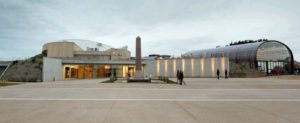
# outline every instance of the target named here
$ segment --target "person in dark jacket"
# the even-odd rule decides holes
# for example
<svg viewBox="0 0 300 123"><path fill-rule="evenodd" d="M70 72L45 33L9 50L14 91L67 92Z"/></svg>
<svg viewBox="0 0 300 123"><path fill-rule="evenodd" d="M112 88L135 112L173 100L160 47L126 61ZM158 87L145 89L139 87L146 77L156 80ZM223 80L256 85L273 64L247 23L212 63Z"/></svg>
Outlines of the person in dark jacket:
<svg viewBox="0 0 300 123"><path fill-rule="evenodd" d="M228 72L226 68L225 71L225 79L228 79Z"/></svg>
<svg viewBox="0 0 300 123"><path fill-rule="evenodd" d="M217 78L219 81L220 77L220 71L221 70L217 69Z"/></svg>
<svg viewBox="0 0 300 123"><path fill-rule="evenodd" d="M179 71L179 84L182 85L182 73L183 72Z"/></svg>
<svg viewBox="0 0 300 123"><path fill-rule="evenodd" d="M184 75L182 71L178 72L180 73L179 77L180 75L180 85L184 85L183 84Z"/></svg>
<svg viewBox="0 0 300 123"><path fill-rule="evenodd" d="M180 84L180 72L181 71L177 70L177 74L176 75L177 79L177 83Z"/></svg>
<svg viewBox="0 0 300 123"><path fill-rule="evenodd" d="M184 73L182 71L182 84L185 85L186 85L186 82L184 80Z"/></svg>

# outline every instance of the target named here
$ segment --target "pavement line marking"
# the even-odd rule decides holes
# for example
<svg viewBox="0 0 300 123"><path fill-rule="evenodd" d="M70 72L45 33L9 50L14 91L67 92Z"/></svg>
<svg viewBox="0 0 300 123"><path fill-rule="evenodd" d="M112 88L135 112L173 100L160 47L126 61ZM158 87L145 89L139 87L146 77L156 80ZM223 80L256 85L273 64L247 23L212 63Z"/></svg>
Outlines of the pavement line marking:
<svg viewBox="0 0 300 123"><path fill-rule="evenodd" d="M87 90L89 89L106 90L120 90L118 89L125 90L167 90L165 91L172 90L170 91L174 90L191 91L249 91L253 90L258 91L270 91L268 90L275 91L280 91L284 90L289 91L289 90L294 91L300 91L300 89L271 89L273 88L267 89L269 88L265 89L233 89L235 88L231 89L213 89L215 88L209 89L180 89L182 88L175 89L177 88L173 89L168 89L152 88L1 88L0 90L21 90L19 89L26 90L36 90L53 89L61 89L66 90L66 89L70 90L75 89L73 90L83 89Z"/></svg>
<svg viewBox="0 0 300 123"><path fill-rule="evenodd" d="M280 101L285 102L300 102L300 99L96 99L92 98L88 99L89 98L85 99L84 98L80 99L75 99L51 98L47 99L45 98L0 98L0 101L180 101L203 102L209 101L224 102L243 102L247 101L254 102L260 101L258 102L270 102L274 101L276 102Z"/></svg>
<svg viewBox="0 0 300 123"><path fill-rule="evenodd" d="M218 83L220 82L216 83L211 82L203 83L196 83L196 82L192 84L189 85L209 85L213 84L218 85L225 85L223 84L230 85L299 85L299 83L271 83L255 83L251 82L247 83L235 82L227 83L229 82L223 83ZM44 85L42 86L49 85L103 85L105 84L93 83L43 83L39 84L33 83L29 83L27 84L22 84L25 85L29 85L27 86L34 85ZM124 84L116 84L113 86L126 85L132 85L130 84L126 84L126 83ZM169 85L167 84L158 84L161 85ZM141 85L139 84L132 84L134 85ZM148 84L151 85L156 85L154 84ZM177 86L179 86L178 84Z"/></svg>

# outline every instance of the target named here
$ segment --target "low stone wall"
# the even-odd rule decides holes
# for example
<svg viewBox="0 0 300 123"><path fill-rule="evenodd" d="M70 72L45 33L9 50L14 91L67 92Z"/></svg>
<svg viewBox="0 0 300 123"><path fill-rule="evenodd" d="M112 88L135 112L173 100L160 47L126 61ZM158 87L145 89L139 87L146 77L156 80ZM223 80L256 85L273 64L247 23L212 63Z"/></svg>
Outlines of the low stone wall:
<svg viewBox="0 0 300 123"><path fill-rule="evenodd" d="M245 78L249 78L264 77L268 75L264 72L250 72L248 73L230 73L230 77Z"/></svg>

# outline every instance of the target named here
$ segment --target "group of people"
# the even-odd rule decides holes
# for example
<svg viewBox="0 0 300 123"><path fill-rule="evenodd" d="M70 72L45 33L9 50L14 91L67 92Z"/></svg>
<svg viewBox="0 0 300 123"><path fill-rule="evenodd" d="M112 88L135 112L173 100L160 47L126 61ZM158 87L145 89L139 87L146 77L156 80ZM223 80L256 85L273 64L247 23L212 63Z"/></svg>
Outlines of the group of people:
<svg viewBox="0 0 300 123"><path fill-rule="evenodd" d="M221 70L217 69L217 78L219 81L220 77L220 71ZM226 68L225 71L225 79L228 79L228 72Z"/></svg>
<svg viewBox="0 0 300 123"><path fill-rule="evenodd" d="M176 74L177 78L177 83L181 85L185 84L183 85L185 85L187 84L183 81L184 77L183 71L179 70L177 70L177 76Z"/></svg>
<svg viewBox="0 0 300 123"><path fill-rule="evenodd" d="M184 77L183 71L179 70L177 70L177 76L176 74L177 79L177 83L181 85L185 84L183 85L185 85L187 84L183 81ZM217 69L217 78L219 81L220 77L220 71L221 70ZM228 71L226 68L224 74L225 72L225 79L228 79Z"/></svg>

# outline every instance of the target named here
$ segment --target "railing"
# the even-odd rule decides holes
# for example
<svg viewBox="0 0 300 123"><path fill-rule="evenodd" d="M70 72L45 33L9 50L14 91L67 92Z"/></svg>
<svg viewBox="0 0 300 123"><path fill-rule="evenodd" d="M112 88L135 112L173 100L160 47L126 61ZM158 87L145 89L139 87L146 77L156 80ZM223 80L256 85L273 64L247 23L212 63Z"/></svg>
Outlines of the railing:
<svg viewBox="0 0 300 123"><path fill-rule="evenodd" d="M5 70L3 72L0 77L0 80L2 80L2 78L6 72L9 68L11 64L12 63L9 63Z"/></svg>

